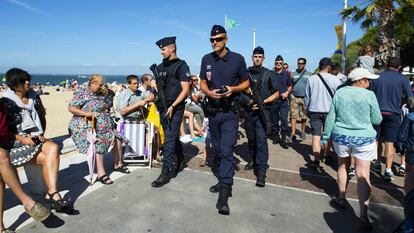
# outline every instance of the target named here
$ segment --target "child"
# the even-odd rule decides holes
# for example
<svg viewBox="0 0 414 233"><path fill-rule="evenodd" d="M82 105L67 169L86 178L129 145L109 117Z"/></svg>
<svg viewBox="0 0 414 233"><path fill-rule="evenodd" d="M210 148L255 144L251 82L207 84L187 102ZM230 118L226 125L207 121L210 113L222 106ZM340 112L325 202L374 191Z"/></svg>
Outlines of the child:
<svg viewBox="0 0 414 233"><path fill-rule="evenodd" d="M361 56L359 56L356 62L358 68L359 67L364 68L368 70L370 73L375 74L374 66L375 64L374 52L371 46L368 45L363 48L361 52Z"/></svg>

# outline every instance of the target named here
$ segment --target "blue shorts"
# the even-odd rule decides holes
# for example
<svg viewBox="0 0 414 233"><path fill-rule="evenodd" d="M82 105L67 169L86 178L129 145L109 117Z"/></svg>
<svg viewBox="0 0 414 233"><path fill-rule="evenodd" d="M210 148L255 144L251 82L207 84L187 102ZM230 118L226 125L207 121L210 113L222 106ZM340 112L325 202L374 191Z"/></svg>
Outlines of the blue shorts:
<svg viewBox="0 0 414 233"><path fill-rule="evenodd" d="M374 126L375 129L377 133L377 139L382 139L383 142L388 142L395 143L397 139L398 131L400 126L401 120L401 116L398 114L392 114L390 115L382 115L383 119L380 125L378 125Z"/></svg>
<svg viewBox="0 0 414 233"><path fill-rule="evenodd" d="M414 165L414 151L408 151L406 154L405 160L407 164L412 165Z"/></svg>

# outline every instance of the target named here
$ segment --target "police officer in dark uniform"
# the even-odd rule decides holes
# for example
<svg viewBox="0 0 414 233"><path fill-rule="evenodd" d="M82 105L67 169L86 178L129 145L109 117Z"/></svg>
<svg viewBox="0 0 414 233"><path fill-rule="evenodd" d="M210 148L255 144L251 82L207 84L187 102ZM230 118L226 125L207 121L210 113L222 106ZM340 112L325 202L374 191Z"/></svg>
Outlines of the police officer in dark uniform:
<svg viewBox="0 0 414 233"><path fill-rule="evenodd" d="M283 69L284 61L282 56L278 55L275 60L275 65L274 70L278 83L279 95L279 99L274 102L272 118L272 125L274 137L273 144L279 144L283 149L288 149L288 146L286 142L287 137L290 132L288 124L288 113L289 109L288 96L292 89L292 80L289 73ZM278 124L280 120L280 125Z"/></svg>
<svg viewBox="0 0 414 233"><path fill-rule="evenodd" d="M227 39L227 34L225 29L219 25L213 25L211 32L211 36L210 40L213 52L205 55L202 59L200 72L201 84L201 89L208 97L208 101L205 107L206 113L209 119L209 128L211 135L212 144L220 160L215 174L219 182L210 188L210 192L220 192L216 206L220 214L228 215L230 211L228 204L228 199L231 195L235 165L233 153L234 146L237 140L239 114L238 116L238 95L249 87L248 75L245 61L241 55L231 51L226 47Z"/></svg>
<svg viewBox="0 0 414 233"><path fill-rule="evenodd" d="M277 81L274 72L269 70L262 66L265 58L264 55L264 49L261 47L256 47L253 51L252 59L253 63L253 66L249 67L248 70L250 74L250 87L247 94L243 94L241 98L245 101L241 101L245 109L246 113L245 123L246 133L248 141L249 155L252 160L244 167L247 170L254 168L254 173L257 177L256 186L261 187L265 186L266 171L268 168L268 159L269 155L268 150L267 135L267 131L271 129L271 125L270 114L272 110L272 102L278 98ZM257 101L260 101L261 106L258 105Z"/></svg>
<svg viewBox="0 0 414 233"><path fill-rule="evenodd" d="M163 167L160 176L152 183L152 187L161 187L169 182L171 178L175 176L184 166L182 146L179 140L179 131L183 115L185 105L184 101L187 97L189 90L189 81L191 76L188 65L184 61L177 58L176 49L175 37L166 37L156 42L156 44L161 50L161 54L164 60L153 71L156 77L157 91L156 105L160 114L160 119L164 132L163 161ZM175 165L175 160L174 153L177 157L177 162Z"/></svg>

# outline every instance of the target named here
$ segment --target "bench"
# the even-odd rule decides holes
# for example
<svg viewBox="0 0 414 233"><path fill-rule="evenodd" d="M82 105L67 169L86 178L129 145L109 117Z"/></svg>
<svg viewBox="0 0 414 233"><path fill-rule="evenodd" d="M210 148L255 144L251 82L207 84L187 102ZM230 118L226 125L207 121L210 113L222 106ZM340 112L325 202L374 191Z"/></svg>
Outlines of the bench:
<svg viewBox="0 0 414 233"><path fill-rule="evenodd" d="M27 164L23 165L23 169L24 168L28 183L31 192L35 195L39 195L44 196L47 192L48 189L44 181L42 173L42 168L40 165L30 164ZM62 137L53 138L52 141L53 141L59 145L60 155L68 153L73 151L76 150L76 145L75 147L74 143L70 137L66 136L62 136Z"/></svg>

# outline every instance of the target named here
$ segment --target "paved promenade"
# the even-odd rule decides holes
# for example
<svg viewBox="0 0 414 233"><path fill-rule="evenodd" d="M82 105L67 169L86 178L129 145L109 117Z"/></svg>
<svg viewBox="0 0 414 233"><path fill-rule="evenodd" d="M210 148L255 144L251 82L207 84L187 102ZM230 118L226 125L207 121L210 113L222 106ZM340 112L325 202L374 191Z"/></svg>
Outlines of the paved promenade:
<svg viewBox="0 0 414 233"><path fill-rule="evenodd" d="M324 172L315 172L304 166L309 159L310 140L295 144L287 150L269 142L271 168L268 173L266 188L255 188L255 178L252 171L244 171L247 148L245 138L241 137L235 151L240 164L236 176L233 195L229 202L231 210L230 216L219 215L214 207L218 196L209 192L209 187L216 182L209 167L200 168L198 165L201 160L198 156L202 143L185 144L184 150L187 155L188 167L166 186L159 189L151 188L150 183L159 175L160 169L154 168L150 170L132 167L132 174L126 175L112 172L111 177L115 181L113 185L105 186L97 183L90 188L85 179L88 173L84 157L73 152L62 155L60 178L65 196L75 201L76 214L71 216L56 213L43 223L34 222L24 213L23 208L9 190L6 191L5 225L20 232L358 232L356 221L359 214L355 179L351 180L349 187L349 208L339 211L330 206L330 196L336 195L335 166L324 165ZM396 228L403 218L401 203L403 195L402 188L403 178L399 177L392 183L384 183L377 174L372 174L373 189L370 215L375 227L372 232L390 232ZM28 188L23 169L19 169L19 174L26 190Z"/></svg>

